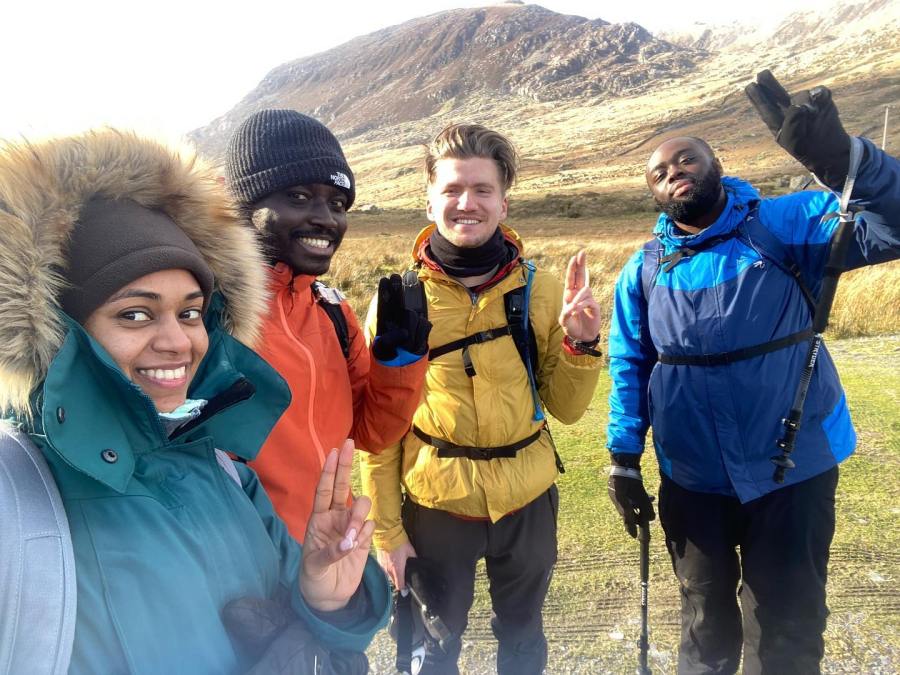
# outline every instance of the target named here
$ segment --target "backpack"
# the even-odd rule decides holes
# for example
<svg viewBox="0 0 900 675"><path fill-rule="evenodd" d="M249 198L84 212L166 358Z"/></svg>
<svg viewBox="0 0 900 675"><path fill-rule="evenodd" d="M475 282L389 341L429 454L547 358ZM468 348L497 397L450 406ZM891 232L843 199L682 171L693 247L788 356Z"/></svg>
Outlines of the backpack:
<svg viewBox="0 0 900 675"><path fill-rule="evenodd" d="M73 545L63 502L48 464L42 453L27 436L6 423L0 422L0 562L0 675L16 675L20 673L63 675L68 671L74 640L77 604L76 574ZM229 477L241 486L240 478L228 457L216 448L216 460Z"/></svg>
<svg viewBox="0 0 900 675"><path fill-rule="evenodd" d="M659 272L667 273L683 259L709 249L724 241L735 237L771 262L783 272L795 280L809 307L811 318L815 316L816 298L804 280L800 269L787 247L758 219L759 201L754 201L751 205L748 215L738 227L724 235L710 238L693 247L683 247L665 256L661 242L654 238L643 245L643 264L641 272L641 284L644 300L648 303ZM760 344L728 352L715 354L679 355L657 354L658 361L672 365L715 366L722 365L754 357L791 346L811 339L814 333L811 327L787 336Z"/></svg>
<svg viewBox="0 0 900 675"><path fill-rule="evenodd" d="M41 673L64 675L68 669L73 645L76 617L76 586L74 552L63 502L44 456L26 435L5 424L0 424L0 568L0 674Z"/></svg>

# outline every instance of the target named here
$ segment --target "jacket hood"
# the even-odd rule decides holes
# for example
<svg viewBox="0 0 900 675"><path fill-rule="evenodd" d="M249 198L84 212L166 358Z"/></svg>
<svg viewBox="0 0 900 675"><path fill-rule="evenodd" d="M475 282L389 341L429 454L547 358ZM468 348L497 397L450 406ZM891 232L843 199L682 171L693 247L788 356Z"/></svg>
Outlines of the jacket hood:
<svg viewBox="0 0 900 675"><path fill-rule="evenodd" d="M58 301L65 284L66 246L83 205L93 197L128 198L146 207L163 211L191 238L215 276L214 290L224 298L223 324L239 340L251 345L257 336L267 299L265 269L253 232L238 218L211 168L200 161L191 149L178 150L130 133L109 129L35 143L7 143L0 147L0 345L0 410L28 411L30 392L45 378L50 364L63 342L67 329Z"/></svg>
<svg viewBox="0 0 900 675"><path fill-rule="evenodd" d="M654 232L658 239L663 243L667 250L684 246L695 246L707 239L726 234L735 229L748 213L753 202L760 200L760 195L750 184L743 180L732 177L724 176L721 181L725 191L727 201L724 209L717 220L699 233L691 235L680 234L676 224L666 213L660 213Z"/></svg>

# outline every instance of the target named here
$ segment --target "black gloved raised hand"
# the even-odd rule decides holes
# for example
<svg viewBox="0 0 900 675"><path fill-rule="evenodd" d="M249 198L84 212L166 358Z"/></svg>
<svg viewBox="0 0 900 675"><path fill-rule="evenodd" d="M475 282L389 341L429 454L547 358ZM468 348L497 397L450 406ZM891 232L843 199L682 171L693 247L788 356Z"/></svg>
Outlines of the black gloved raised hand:
<svg viewBox="0 0 900 675"><path fill-rule="evenodd" d="M608 493L611 500L622 517L626 530L631 537L637 537L637 526L645 526L656 517L652 504L653 498L649 496L644 487L640 467L640 455L621 453L612 453L611 458L612 464L608 481Z"/></svg>
<svg viewBox="0 0 900 675"><path fill-rule="evenodd" d="M378 289L376 333L372 348L375 357L380 361L389 361L396 358L398 347L411 354L424 355L428 349L428 336L432 327L423 307L407 307L407 294L404 290L403 279L398 274L393 274L389 277L380 279Z"/></svg>
<svg viewBox="0 0 900 675"><path fill-rule="evenodd" d="M849 169L851 139L844 129L828 88L820 86L798 92L791 97L769 70L764 70L757 75L757 82L747 85L745 92L761 117L775 137L776 142L830 188L837 190L842 189Z"/></svg>

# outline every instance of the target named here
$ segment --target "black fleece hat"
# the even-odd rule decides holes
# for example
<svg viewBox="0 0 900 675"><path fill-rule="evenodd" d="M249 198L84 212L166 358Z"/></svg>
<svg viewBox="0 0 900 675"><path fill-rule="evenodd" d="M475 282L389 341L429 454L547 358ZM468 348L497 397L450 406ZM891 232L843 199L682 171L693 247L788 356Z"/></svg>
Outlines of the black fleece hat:
<svg viewBox="0 0 900 675"><path fill-rule="evenodd" d="M68 267L64 276L69 285L60 298L61 308L82 325L92 312L122 287L145 275L168 269L186 269L194 275L204 295L204 310L208 302L213 288L213 274L193 242L175 222L163 212L144 207L129 199L96 198L87 202L81 211L68 245Z"/></svg>
<svg viewBox="0 0 900 675"><path fill-rule="evenodd" d="M338 140L327 127L313 118L293 110L279 109L266 109L255 113L240 124L229 141L226 153L226 181L237 202L243 206L253 205L271 193L291 186L317 184L332 185L342 190L348 197L347 209L351 206L355 198L354 178Z"/></svg>

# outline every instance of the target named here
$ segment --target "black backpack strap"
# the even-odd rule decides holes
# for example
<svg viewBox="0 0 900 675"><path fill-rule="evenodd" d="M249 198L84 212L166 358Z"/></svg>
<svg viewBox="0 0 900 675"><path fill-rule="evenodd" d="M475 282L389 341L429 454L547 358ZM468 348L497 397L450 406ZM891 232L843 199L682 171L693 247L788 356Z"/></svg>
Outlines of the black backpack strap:
<svg viewBox="0 0 900 675"><path fill-rule="evenodd" d="M429 351L429 361L457 350L463 350L463 358L467 373L471 378L476 374L468 353L468 347L474 344L479 344L509 335L513 340L523 364L526 368L530 365L531 371L536 377L537 369L537 344L533 329L525 314L525 286L510 291L504 295L504 305L507 321L507 325L479 332L434 348Z"/></svg>
<svg viewBox="0 0 900 675"><path fill-rule="evenodd" d="M320 282L316 281L312 283L312 289L317 301L333 324L344 358L349 360L350 354L350 339L347 321L341 307L344 296L336 289L331 288Z"/></svg>
<svg viewBox="0 0 900 675"><path fill-rule="evenodd" d="M514 458L518 451L530 445L540 438L543 427L534 432L528 436L513 443L501 446L482 447L458 445L449 441L428 434L414 424L412 430L415 436L438 450L437 456L441 458L458 458L463 457L473 460L489 460L499 458Z"/></svg>
<svg viewBox="0 0 900 675"><path fill-rule="evenodd" d="M724 365L752 358L795 345L804 342L808 342L814 335L813 329L809 328L778 339L753 346L727 352L712 354L682 355L675 355L659 354L658 358L661 363L671 365L712 366Z"/></svg>
<svg viewBox="0 0 900 675"><path fill-rule="evenodd" d="M642 248L643 254L643 260L641 274L641 285L645 302L649 302L649 297L658 275L661 261L664 251L663 247L660 241L655 238L644 243Z"/></svg>
<svg viewBox="0 0 900 675"><path fill-rule="evenodd" d="M682 260L736 236L746 245L752 248L796 281L812 312L815 313L816 299L803 278L800 270L787 246L758 219L759 202L755 201L751 205L748 215L737 229L725 235L708 239L695 247L682 247L666 256L662 245L656 238L643 244L644 257L642 271L642 286L645 299L648 299L662 265L662 272L668 272Z"/></svg>
<svg viewBox="0 0 900 675"><path fill-rule="evenodd" d="M733 238L737 234L733 232L723 235L709 238L694 246L682 246L667 255L661 242L655 238L644 243L642 247L643 255L643 261L641 275L641 283L645 301L649 302L649 298L656 281L659 272L668 273L681 261L717 245L723 241Z"/></svg>
<svg viewBox="0 0 900 675"><path fill-rule="evenodd" d="M526 298L525 293L526 287L522 286L512 290L504 295L504 306L510 334L515 344L523 364L526 368L530 367L536 382L538 373L538 349L534 331L526 312Z"/></svg>
<svg viewBox="0 0 900 675"><path fill-rule="evenodd" d="M477 374L468 350L469 346L490 341L507 335L511 336L527 373L535 408L534 421L544 421L544 415L540 403L537 378L539 359L536 337L529 316L530 290L536 270L532 262L523 259L521 263L525 269L526 284L504 294L504 309L507 321L507 325L479 332L431 349L428 355L429 361L451 352L461 349L465 371L470 378Z"/></svg>
<svg viewBox="0 0 900 675"><path fill-rule="evenodd" d="M429 361L457 350L464 349L471 345L484 343L511 334L510 325L500 327L479 332L434 348L429 351Z"/></svg>
<svg viewBox="0 0 900 675"><path fill-rule="evenodd" d="M806 283L799 267L785 244L758 219L759 201L752 206L748 215L740 226L739 238L747 245L755 250L796 281L810 309L811 315L815 316L816 298Z"/></svg>
<svg viewBox="0 0 900 675"><path fill-rule="evenodd" d="M409 592L403 593L395 590L394 597L394 619L396 623L396 644L397 648L395 666L398 672L406 674L411 673L413 631L412 604L412 598Z"/></svg>

